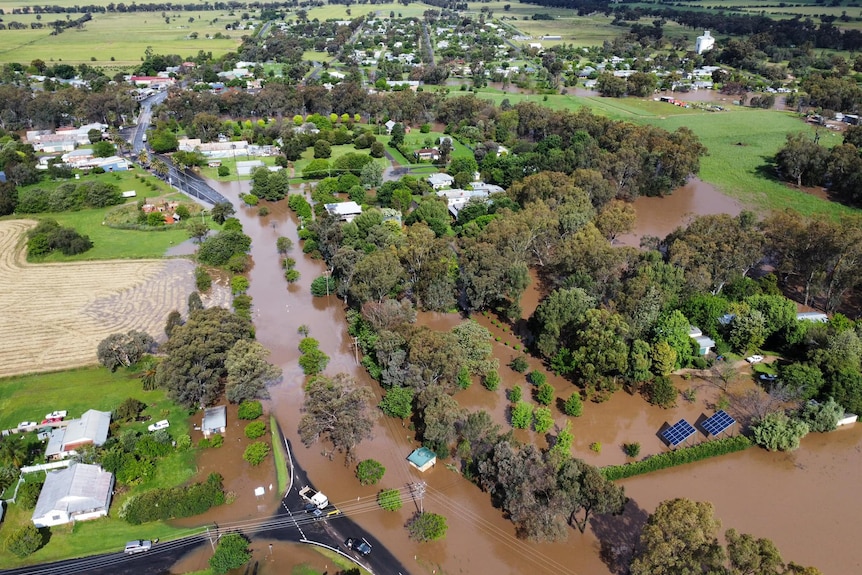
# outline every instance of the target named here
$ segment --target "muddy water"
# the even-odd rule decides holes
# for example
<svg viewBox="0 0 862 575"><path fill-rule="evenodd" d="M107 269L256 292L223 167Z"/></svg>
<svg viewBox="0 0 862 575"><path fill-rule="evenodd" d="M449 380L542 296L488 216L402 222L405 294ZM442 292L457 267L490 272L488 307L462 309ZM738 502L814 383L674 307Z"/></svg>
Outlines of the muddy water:
<svg viewBox="0 0 862 575"><path fill-rule="evenodd" d="M631 233L620 236L617 240L619 244L638 246L641 238L645 236L655 236L663 238L678 227L684 225L694 216L726 213L735 216L743 210L742 204L718 191L715 187L694 177L684 186L675 190L671 195L660 197L638 197L633 203L636 214L635 229Z"/></svg>
<svg viewBox="0 0 862 575"><path fill-rule="evenodd" d="M373 440L359 445L358 459L375 458L388 468L381 486L361 487L338 455L330 461L319 444L305 449L297 436L304 378L297 364L298 325L305 324L332 360L325 373L349 372L380 395L379 387L356 365L350 339L345 330L343 303L336 298L311 298L309 283L324 271L324 264L301 255L294 219L282 202L270 206L271 215L261 219L253 208L238 207L238 215L251 239L254 264L250 274L257 337L272 353L272 360L284 368L285 381L272 389L271 406L293 446L295 458L333 502L388 546L412 573L560 573L601 574L611 572L600 556L601 545L593 530L582 535L573 530L567 542L555 544L529 544L515 538L513 526L490 504L489 498L442 461L423 475L406 465L405 457L417 445L410 430L394 419L378 418ZM844 436L856 439L848 445L831 444L824 450L809 440L797 455L809 471L801 477L788 480L789 489L773 486L795 472L792 465L775 456L755 451L627 482L626 486L635 498L629 513L616 522L599 522L594 527L604 540L624 548L626 537L660 500L685 494L685 489L704 489L703 498L716 501L723 523L775 539L789 559L821 565L828 575L847 573L853 569L831 570L830 561L850 565L850 554L833 551L834 540L851 549L846 522L860 510L840 504L841 493L850 493L849 478L859 475L858 462L849 463L841 456L858 453L862 427ZM705 386L698 388L695 401L667 411L649 406L639 397L619 393L602 405L587 403L583 417L571 421L575 438L573 453L596 465L624 462L621 443L639 441L644 455L666 449L656 435L661 427L684 417L693 422L712 405L715 391ZM408 500L400 513L385 513L369 504L378 488L401 487L421 479L429 485L423 508L446 515L450 526L446 541L420 546L408 540L403 525L416 506ZM721 203L723 196L696 182L666 199L645 198L639 209L639 234L661 235L674 228L685 214L736 210L740 207ZM530 391L524 376L504 367L518 351L519 341L512 331L491 324L492 317L475 317L501 339L493 345L504 384L494 393L476 383L457 397L468 409L486 409L500 425L508 425L506 389L518 384ZM294 240L293 254L302 279L294 286L286 286L275 249L275 240L281 234ZM794 500L778 513L783 520L771 522L762 488ZM458 315L420 314L420 323L445 330L463 319ZM807 526L817 513L830 517L837 516L839 527L817 532ZM830 490L829 499L798 503L828 481L849 483ZM541 292L535 280L525 298L525 316L531 312ZM568 381L550 376L559 397L567 397L574 389ZM217 188L239 206L237 184L232 182ZM799 533L809 542L806 554L797 553ZM531 432L519 431L519 439L545 442ZM555 421L562 426L567 418L555 407ZM795 523L785 518L801 509L806 510ZM696 384L678 379L674 381L681 390ZM732 474L736 483L711 479ZM601 454L589 449L594 441L602 444ZM758 517L750 517L749 509L758 509ZM542 367L533 359L530 368Z"/></svg>

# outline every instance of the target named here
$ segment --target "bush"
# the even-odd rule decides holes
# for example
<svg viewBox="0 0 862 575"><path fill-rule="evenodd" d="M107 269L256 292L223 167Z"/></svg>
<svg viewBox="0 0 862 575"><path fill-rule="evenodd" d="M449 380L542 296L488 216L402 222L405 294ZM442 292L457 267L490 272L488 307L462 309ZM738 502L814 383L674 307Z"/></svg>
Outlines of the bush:
<svg viewBox="0 0 862 575"><path fill-rule="evenodd" d="M524 354L516 357L509 363L509 367L515 371L519 373L525 373L529 367L529 365Z"/></svg>
<svg viewBox="0 0 862 575"><path fill-rule="evenodd" d="M195 281L196 287L198 291L204 293L208 292L211 288L212 282L212 278L208 272L202 267L198 266L195 270Z"/></svg>
<svg viewBox="0 0 862 575"><path fill-rule="evenodd" d="M208 238L201 243L198 252L198 259L203 263L215 266L222 266L228 263L228 262L233 255L246 254L250 248L251 242L251 238L239 231L225 229L217 234Z"/></svg>
<svg viewBox="0 0 862 575"><path fill-rule="evenodd" d="M508 398L510 402L515 403L519 402L522 398L522 388L519 386L515 386L508 392Z"/></svg>
<svg viewBox="0 0 862 575"><path fill-rule="evenodd" d="M264 217L270 214L270 210L267 206L263 206L259 208L258 213L259 217Z"/></svg>
<svg viewBox="0 0 862 575"><path fill-rule="evenodd" d="M457 375L457 384L460 389L464 390L468 389L472 385L472 381L469 370L465 367L462 367L459 371Z"/></svg>
<svg viewBox="0 0 862 575"><path fill-rule="evenodd" d="M800 418L809 425L810 431L815 432L828 432L836 429L838 422L844 415L844 409L831 397L825 402L817 403L819 402L810 401L805 405L800 414Z"/></svg>
<svg viewBox="0 0 862 575"><path fill-rule="evenodd" d="M197 445L198 449L207 449L211 447L211 442L209 438L204 438L200 439Z"/></svg>
<svg viewBox="0 0 862 575"><path fill-rule="evenodd" d="M335 280L328 276L319 276L312 281L311 290L312 295L316 297L323 297L335 293L336 287ZM306 245L312 240L306 242Z"/></svg>
<svg viewBox="0 0 862 575"><path fill-rule="evenodd" d="M293 243L291 239L287 237L282 236L277 239L276 246L279 254L285 254L293 248Z"/></svg>
<svg viewBox="0 0 862 575"><path fill-rule="evenodd" d="M248 563L252 556L248 549L248 541L242 534L236 533L231 533L219 538L218 545L214 554L209 560L209 564L212 572L216 575L222 575L233 569L239 568Z"/></svg>
<svg viewBox="0 0 862 575"><path fill-rule="evenodd" d="M554 388L551 384L547 383L542 383L538 388L536 395L536 398L539 403L546 406L551 405L554 399L555 392Z"/></svg>
<svg viewBox="0 0 862 575"><path fill-rule="evenodd" d="M601 442L594 442L590 444L589 449L598 454L600 454L602 449L602 445Z"/></svg>
<svg viewBox="0 0 862 575"><path fill-rule="evenodd" d="M809 430L808 424L801 420L790 417L783 412L767 413L758 423L752 425L754 442L770 451L790 451L798 448L802 437L808 434Z"/></svg>
<svg viewBox="0 0 862 575"><path fill-rule="evenodd" d="M386 469L382 464L375 460L371 459L361 461L357 466L355 473L357 478L362 485L373 485L379 482L385 473Z"/></svg>
<svg viewBox="0 0 862 575"><path fill-rule="evenodd" d="M226 177L230 175L230 170L228 166L220 165L217 170L217 173L219 177Z"/></svg>
<svg viewBox="0 0 862 575"><path fill-rule="evenodd" d="M19 558L24 558L41 548L44 543L44 538L40 531L30 522L12 531L6 538L6 549Z"/></svg>
<svg viewBox="0 0 862 575"><path fill-rule="evenodd" d="M583 413L583 404L579 392L575 392L564 402L564 414L575 417L580 417Z"/></svg>
<svg viewBox="0 0 862 575"><path fill-rule="evenodd" d="M243 420L254 420L261 416L263 412L262 404L258 401L244 401L239 405L237 417Z"/></svg>
<svg viewBox="0 0 862 575"><path fill-rule="evenodd" d="M176 448L179 450L185 450L191 448L191 437L187 434L183 434L176 438Z"/></svg>
<svg viewBox="0 0 862 575"><path fill-rule="evenodd" d="M544 373L534 370L527 374L527 378L529 382L538 387L546 383L547 381L547 377Z"/></svg>
<svg viewBox="0 0 862 575"><path fill-rule="evenodd" d="M663 376L657 376L649 385L647 389L647 395L649 403L665 408L673 407L676 403L676 399L678 392L669 377Z"/></svg>
<svg viewBox="0 0 862 575"><path fill-rule="evenodd" d="M483 384L488 390L492 391L496 391L499 387L501 379L499 373L495 370L491 370L483 379Z"/></svg>
<svg viewBox="0 0 862 575"><path fill-rule="evenodd" d="M255 206L259 203L260 199L257 195L250 193L240 194L240 199L246 204L250 206Z"/></svg>
<svg viewBox="0 0 862 575"><path fill-rule="evenodd" d="M223 504L225 500L221 475L212 472L206 482L171 488L158 488L130 496L123 504L119 512L119 517L131 524L136 525L153 521L193 516L204 512L214 506Z"/></svg>
<svg viewBox="0 0 862 575"><path fill-rule="evenodd" d="M284 273L285 280L289 283L294 283L299 280L301 276L299 271L294 269L287 269Z"/></svg>
<svg viewBox="0 0 862 575"><path fill-rule="evenodd" d="M529 428L532 421L533 413L533 408L531 404L519 400L512 409L511 418L512 426L517 429L525 429Z"/></svg>
<svg viewBox="0 0 862 575"><path fill-rule="evenodd" d="M550 409L546 407L537 407L533 414L533 422L534 430L539 433L545 433L553 427L554 421Z"/></svg>
<svg viewBox="0 0 862 575"><path fill-rule="evenodd" d="M314 349L309 352L302 355L299 359L299 364L305 375L309 376L316 375L324 370L330 359L328 355L318 349Z"/></svg>
<svg viewBox="0 0 862 575"><path fill-rule="evenodd" d="M130 397L125 400L114 410L113 416L113 420L121 423L126 422L136 421L146 407L146 404L135 398Z"/></svg>
<svg viewBox="0 0 862 575"><path fill-rule="evenodd" d="M54 220L43 220L34 228L27 233L28 241L27 246L29 258L37 258L46 256L54 251L59 251L65 255L74 255L86 252L94 246L88 236L83 236L73 229L61 226Z"/></svg>
<svg viewBox="0 0 862 575"><path fill-rule="evenodd" d="M410 538L416 541L423 542L434 541L444 538L448 527L445 516L428 512L418 512L408 522L407 526Z"/></svg>
<svg viewBox="0 0 862 575"><path fill-rule="evenodd" d="M270 445L264 442L256 442L249 445L245 450L242 457L253 466L258 465L264 461L270 452Z"/></svg>
<svg viewBox="0 0 862 575"><path fill-rule="evenodd" d="M255 421L246 425L244 429L244 433L247 438L252 439L256 439L264 435L266 431L266 426L265 422L261 421Z"/></svg>
<svg viewBox="0 0 862 575"><path fill-rule="evenodd" d="M221 447L224 443L224 436L218 434L214 434L210 439L210 446L213 448L217 448Z"/></svg>
<svg viewBox="0 0 862 575"><path fill-rule="evenodd" d="M232 277L230 283L231 287L231 291L233 295L238 295L244 293L248 290L250 283L247 277L239 275L236 276Z"/></svg>
<svg viewBox="0 0 862 575"><path fill-rule="evenodd" d="M628 457L635 458L640 454L641 446L637 441L633 443L627 443L623 444L623 449L625 453Z"/></svg>
<svg viewBox="0 0 862 575"><path fill-rule="evenodd" d="M383 490L378 493L377 501L381 508L388 511L397 511L402 507L402 503L400 491L397 489L389 489L387 490Z"/></svg>
<svg viewBox="0 0 862 575"><path fill-rule="evenodd" d="M16 499L16 503L24 509L31 510L35 508L43 484L42 482L26 481L20 485Z"/></svg>
<svg viewBox="0 0 862 575"><path fill-rule="evenodd" d="M752 446L752 442L745 435L718 439L689 447L685 447L651 456L643 460L622 465L610 466L602 468L601 472L606 479L613 481L698 461L717 456L744 450Z"/></svg>

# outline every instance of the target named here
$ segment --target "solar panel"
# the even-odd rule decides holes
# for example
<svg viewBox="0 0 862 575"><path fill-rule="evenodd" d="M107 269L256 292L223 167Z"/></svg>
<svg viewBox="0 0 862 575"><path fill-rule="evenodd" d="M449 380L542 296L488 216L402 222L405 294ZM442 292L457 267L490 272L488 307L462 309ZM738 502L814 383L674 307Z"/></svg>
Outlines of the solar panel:
<svg viewBox="0 0 862 575"><path fill-rule="evenodd" d="M717 436L736 423L735 419L730 416L724 410L720 410L704 421L702 425L703 429L710 435Z"/></svg>
<svg viewBox="0 0 862 575"><path fill-rule="evenodd" d="M660 435L672 446L677 446L696 433L695 428L684 419L682 419L670 427L664 430Z"/></svg>

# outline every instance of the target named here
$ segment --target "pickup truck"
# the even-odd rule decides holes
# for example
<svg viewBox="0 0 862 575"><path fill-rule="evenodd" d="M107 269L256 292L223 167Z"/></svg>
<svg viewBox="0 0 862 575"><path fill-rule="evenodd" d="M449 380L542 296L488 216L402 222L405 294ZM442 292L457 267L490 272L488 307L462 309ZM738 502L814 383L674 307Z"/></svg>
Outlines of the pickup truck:
<svg viewBox="0 0 862 575"><path fill-rule="evenodd" d="M319 509L322 510L329 506L329 501L327 496L321 492L317 491L307 485L299 490L299 495L306 501L314 505Z"/></svg>

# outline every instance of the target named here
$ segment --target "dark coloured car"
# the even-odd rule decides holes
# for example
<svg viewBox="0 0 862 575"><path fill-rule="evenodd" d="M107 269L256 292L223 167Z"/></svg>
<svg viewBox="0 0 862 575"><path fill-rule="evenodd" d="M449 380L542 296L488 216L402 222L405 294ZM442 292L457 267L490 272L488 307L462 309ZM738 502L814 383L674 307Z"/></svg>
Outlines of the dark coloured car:
<svg viewBox="0 0 862 575"><path fill-rule="evenodd" d="M366 539L362 538L348 538L345 542L346 547L355 551L363 556L368 556L372 550L371 546Z"/></svg>

